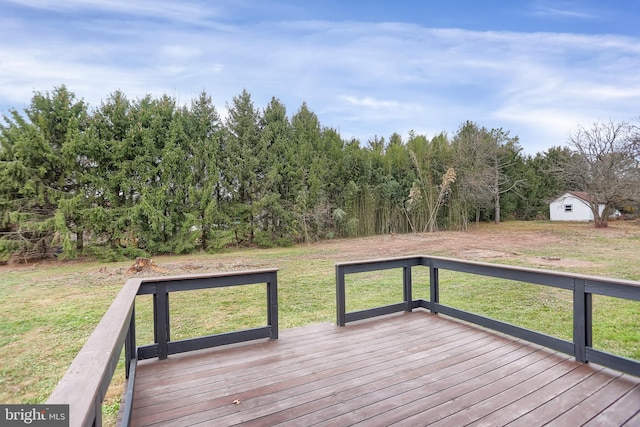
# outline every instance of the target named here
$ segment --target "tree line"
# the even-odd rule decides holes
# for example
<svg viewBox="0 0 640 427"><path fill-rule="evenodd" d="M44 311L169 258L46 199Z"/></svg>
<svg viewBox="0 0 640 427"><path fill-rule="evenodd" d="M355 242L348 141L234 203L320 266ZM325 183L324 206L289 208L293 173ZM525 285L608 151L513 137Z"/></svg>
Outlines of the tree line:
<svg viewBox="0 0 640 427"><path fill-rule="evenodd" d="M463 122L453 136L443 133L430 137L412 132L404 139L397 133L364 141L343 139L336 129L324 126L304 102L292 116L275 96L263 109L256 107L246 89L226 105L228 114L223 119L205 91L184 106L168 95L131 99L117 90L92 109L63 85L48 92L36 92L23 112L12 110L0 126L0 259L44 257L60 253L68 258L85 253L113 259L120 255L179 253L216 250L229 245L275 246L338 237L444 230L465 230L472 221L545 218L548 214L548 201L577 182L566 175L552 173L576 153L567 148L555 147L534 156L523 154L517 137L502 129L487 129L472 121Z"/></svg>

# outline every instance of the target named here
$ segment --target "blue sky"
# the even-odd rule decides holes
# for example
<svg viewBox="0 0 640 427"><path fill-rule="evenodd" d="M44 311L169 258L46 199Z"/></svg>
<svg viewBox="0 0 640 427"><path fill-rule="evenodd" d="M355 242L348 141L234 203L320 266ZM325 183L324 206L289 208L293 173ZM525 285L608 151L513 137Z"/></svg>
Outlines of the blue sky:
<svg viewBox="0 0 640 427"><path fill-rule="evenodd" d="M460 124L469 119L489 128L500 127L519 137L526 154L532 154L566 144L569 134L581 125L587 126L596 121L634 121L640 113L640 1L559 1L537 0L489 1L221 0L215 1L193 0L0 0L0 112L6 114L10 108L23 109L36 91L46 91L63 84L94 108L114 90L122 90L131 98L167 94L186 104L204 89L212 98L222 116L228 103L246 87L258 108L264 108L273 95L285 104L291 116L305 101L324 125L338 129L344 139L359 138L363 143L375 136L389 137L394 131L406 136L410 130L432 137L443 131L453 136Z"/></svg>

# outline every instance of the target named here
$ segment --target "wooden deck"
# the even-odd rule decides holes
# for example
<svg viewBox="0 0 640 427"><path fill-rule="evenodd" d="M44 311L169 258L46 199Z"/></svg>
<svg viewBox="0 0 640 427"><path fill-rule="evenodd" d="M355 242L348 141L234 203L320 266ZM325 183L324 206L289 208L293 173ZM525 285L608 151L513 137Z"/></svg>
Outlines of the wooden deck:
<svg viewBox="0 0 640 427"><path fill-rule="evenodd" d="M132 426L226 426L231 425L264 426L284 425L299 426L380 426L384 425L413 426L431 425L444 426L540 426L640 426L640 378L626 375L595 365L577 363L569 356L445 317L417 310L412 313L403 313L349 324L345 327L323 324L280 331L280 340L263 341L172 356L162 362L155 359L140 362L137 369Z"/></svg>

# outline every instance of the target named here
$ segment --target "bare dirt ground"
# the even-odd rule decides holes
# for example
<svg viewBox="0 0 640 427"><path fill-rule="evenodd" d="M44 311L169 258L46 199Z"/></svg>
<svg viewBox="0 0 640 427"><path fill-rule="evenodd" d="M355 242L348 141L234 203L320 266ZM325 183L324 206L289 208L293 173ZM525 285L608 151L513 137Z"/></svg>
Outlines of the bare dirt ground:
<svg viewBox="0 0 640 427"><path fill-rule="evenodd" d="M526 265L540 268L567 269L594 266L593 262L573 258L571 253L579 249L586 250L597 241L640 240L640 222L618 221L603 229L597 229L588 223L508 222L499 225L491 224L472 225L468 231L443 231L431 233L392 234L357 238L328 240L310 244L299 245L300 251L296 251L295 258L320 259L331 260L335 262L393 257L408 255L433 255L480 261L502 261L517 260ZM158 274L158 270L141 271L131 274L131 269L121 263L103 263L93 274L105 276L153 276L168 274L173 275L219 271L240 270L264 267L273 267L272 263L256 260L249 251L230 249L219 254L171 257L167 256L153 257L154 262L164 270L162 274ZM67 264L71 267L75 264L83 264L83 260L62 262L58 261L42 261L35 263L0 266L0 273L25 269L43 269L53 265ZM556 248L555 252L545 253L545 248ZM558 255L558 248L564 248L562 255ZM640 245L633 245L638 248L637 253L640 257ZM532 251L539 253L534 256L530 255Z"/></svg>
<svg viewBox="0 0 640 427"><path fill-rule="evenodd" d="M574 257L576 251L593 252L603 250L598 245L614 246L618 241L633 242L640 238L640 222L613 222L607 229L596 229L588 223L515 222L473 225L466 231L444 231L429 233L394 234L346 239L327 240L307 245L299 245L303 250L296 254L297 258L330 260L335 262L382 258L410 255L432 255L479 261L515 262L542 269L577 269L597 266L592 262ZM228 259L220 259L216 270L236 270L260 267L273 267L270 263L262 264L240 250L230 263ZM177 263L163 263L175 274L180 274L209 271L206 264L201 264L202 259L190 261L188 257ZM632 249L640 256L640 245L631 245Z"/></svg>
<svg viewBox="0 0 640 427"><path fill-rule="evenodd" d="M476 261L517 258L522 258L522 251L536 247L545 247L560 243L562 238L552 233L539 230L521 231L506 229L484 227L480 229L474 229L464 232L442 232L378 236L367 238L345 240L323 243L331 246L343 257L353 259L381 258L408 255L438 255ZM536 264L543 266L547 265L560 266L576 266L577 260L563 259L551 256L541 256L536 260Z"/></svg>
<svg viewBox="0 0 640 427"><path fill-rule="evenodd" d="M476 261L503 261L516 260L524 264L539 268L568 269L594 266L593 262L577 259L573 256L578 252L595 254L600 253L605 260L609 251L628 250L640 257L640 221L615 221L607 228L597 229L590 223L512 222L498 224L483 224L471 226L468 231L446 231L431 233L420 233L377 236L354 239L347 239L318 243L316 247L331 249L337 261L379 258L409 255L436 255Z"/></svg>

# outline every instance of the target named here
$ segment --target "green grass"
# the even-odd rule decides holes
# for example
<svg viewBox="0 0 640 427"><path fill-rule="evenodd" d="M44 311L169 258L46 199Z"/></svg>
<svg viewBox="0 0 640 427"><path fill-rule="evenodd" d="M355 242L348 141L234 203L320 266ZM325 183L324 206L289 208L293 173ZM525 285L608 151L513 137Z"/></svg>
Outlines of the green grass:
<svg viewBox="0 0 640 427"><path fill-rule="evenodd" d="M40 403L46 400L129 276L124 271L132 264L128 261L119 263L71 262L0 268L0 403ZM278 267L279 319L281 329L322 322L335 322L335 262L383 257L388 235L375 238L355 239L272 249L242 249L178 257L157 257L153 260L160 266L188 265L193 273ZM498 226L483 224L468 233L440 233L424 236L423 242L455 236L470 248L480 248L479 237L491 236L491 249L513 254L505 258L479 260L538 268L541 257L559 257L564 263L543 268L636 280L640 280L640 226L634 223L619 224L607 231L597 231L587 224L553 224L546 222L508 222ZM570 292L547 287L451 272L441 271L441 303L570 340L572 332L572 297ZM265 285L249 285L230 288L174 293L170 297L172 339L181 339L264 325L266 321ZM594 300L594 347L640 360L640 303L596 296ZM354 311L402 301L402 270L398 269L346 275L347 311ZM135 303L138 345L153 342L152 297L140 296ZM112 424L118 409L124 369L119 366L104 407L106 425ZM407 249L407 254L454 256L462 250L460 241L454 244L442 243L427 247L417 244ZM413 298L429 299L428 268L413 268ZM544 236L544 244L529 245L512 237L524 232Z"/></svg>
<svg viewBox="0 0 640 427"><path fill-rule="evenodd" d="M572 342L573 328L573 293L567 290L508 280L440 270L440 303L459 309L567 340ZM593 347L640 361L640 302L596 295L593 298ZM360 310L402 301L402 273L400 269L346 275L346 290L347 312ZM413 267L413 298L429 299L429 286L428 269L421 267Z"/></svg>
<svg viewBox="0 0 640 427"><path fill-rule="evenodd" d="M597 295L593 297L593 347L598 349L625 356L633 359L640 360L640 302L623 300L616 298Z"/></svg>
<svg viewBox="0 0 640 427"><path fill-rule="evenodd" d="M440 272L440 303L467 311L568 340L572 340L573 320L573 298L571 292L564 290L532 284L452 272Z"/></svg>
<svg viewBox="0 0 640 427"><path fill-rule="evenodd" d="M402 269L393 269L362 273L349 274L345 276L345 288L346 310L348 312L357 311L382 305L403 302L402 275Z"/></svg>

